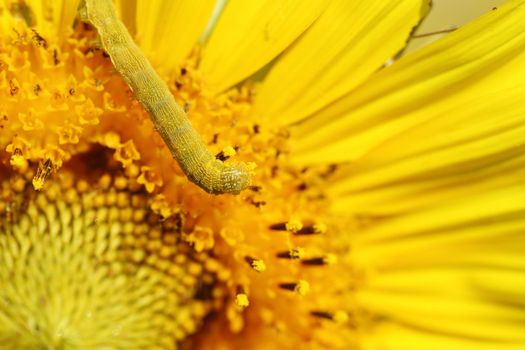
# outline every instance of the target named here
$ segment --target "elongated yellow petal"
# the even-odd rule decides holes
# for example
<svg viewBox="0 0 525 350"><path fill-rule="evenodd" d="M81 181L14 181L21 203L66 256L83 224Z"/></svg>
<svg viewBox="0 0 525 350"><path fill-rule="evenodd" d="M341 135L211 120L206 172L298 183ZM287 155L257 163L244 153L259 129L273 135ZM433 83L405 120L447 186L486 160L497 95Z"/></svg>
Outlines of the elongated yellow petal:
<svg viewBox="0 0 525 350"><path fill-rule="evenodd" d="M115 3L120 19L121 19L130 33L130 34L134 35L136 34L137 12L136 14L137 6L137 0L116 0Z"/></svg>
<svg viewBox="0 0 525 350"><path fill-rule="evenodd" d="M525 156L520 147L476 162L466 163L471 167L471 171L464 171L465 167L455 166L445 168L440 171L427 172L377 186L361 187L358 178L366 179L366 172L353 172L351 166L343 172L349 178L336 184L331 188L337 199L333 209L345 212L349 210L365 215L386 216L407 212L415 208L422 208L437 203L461 198L518 182L525 174ZM372 181L374 176L372 172L370 176Z"/></svg>
<svg viewBox="0 0 525 350"><path fill-rule="evenodd" d="M509 133L512 128L520 123L515 108L521 108L519 97L525 72L525 12L522 1L513 1L415 54L410 55L377 74L364 85L351 94L330 106L296 129L295 162L314 163L316 158L326 161L353 161L365 158L368 164L359 167L383 166L399 159L427 152L441 151L450 145L472 147L466 155L441 160L448 164L497 152L487 144L476 144L478 138L485 136L499 143L494 136L507 132L502 148L519 145L518 130L513 136ZM476 109L480 103L487 111ZM383 152L379 158L375 158L379 152ZM389 177L389 172L384 172L385 177Z"/></svg>
<svg viewBox="0 0 525 350"><path fill-rule="evenodd" d="M360 292L356 295L360 305L364 305L368 309L403 323L433 331L461 337L476 337L489 341L525 341L525 335L522 324L525 320L525 312L511 305L500 304L487 300L457 297L449 297L436 294L432 295L402 294L366 291Z"/></svg>
<svg viewBox="0 0 525 350"><path fill-rule="evenodd" d="M269 62L278 55L300 35L304 32L326 7L327 0L311 0L307 1L295 0L233 0L229 1L212 34L203 56L200 68L207 78L209 83L216 92L231 86L252 74Z"/></svg>
<svg viewBox="0 0 525 350"><path fill-rule="evenodd" d="M516 268L523 266L522 262L514 268L504 269L500 267L491 267L467 265L446 267L436 266L389 271L375 275L371 279L367 280L366 289L382 293L404 293L430 297L436 295L440 295L446 298L470 298L474 299L481 298L491 295L494 302L506 302L510 304L525 305L525 301L522 297L525 286L525 281L522 270Z"/></svg>
<svg viewBox="0 0 525 350"><path fill-rule="evenodd" d="M371 74L381 67L403 47L412 28L417 24L428 9L428 0L385 1L381 0L366 1L358 0L335 0L297 43L274 66L265 81L255 105L255 113L283 124L287 124L298 121L323 107L337 98L350 91L367 79Z"/></svg>
<svg viewBox="0 0 525 350"><path fill-rule="evenodd" d="M28 6L32 11L31 16L34 23L32 23L43 37L46 38L58 36L63 37L67 36L75 18L77 11L79 0L60 0L54 1L28 0L26 2Z"/></svg>
<svg viewBox="0 0 525 350"><path fill-rule="evenodd" d="M470 233L479 238L488 234L497 235L499 230L503 230L500 224L505 225L516 220L521 222L525 209L525 187L520 184L488 192L448 201L427 209L414 212L389 219L385 219L366 230L361 231L355 241L363 243L373 244L420 236L424 239L429 236L442 234L454 238L455 233ZM476 228L470 232L469 228Z"/></svg>
<svg viewBox="0 0 525 350"><path fill-rule="evenodd" d="M451 336L450 334L444 334L402 324L390 322L385 322L377 327L373 333L363 337L363 349L368 350L473 350L521 350L523 347L523 341L488 341L484 339Z"/></svg>
<svg viewBox="0 0 525 350"><path fill-rule="evenodd" d="M159 0L137 0L137 36L142 48L158 69L165 71L169 71L175 68L188 55L202 33L211 15L215 2L214 0L179 0L175 1Z"/></svg>

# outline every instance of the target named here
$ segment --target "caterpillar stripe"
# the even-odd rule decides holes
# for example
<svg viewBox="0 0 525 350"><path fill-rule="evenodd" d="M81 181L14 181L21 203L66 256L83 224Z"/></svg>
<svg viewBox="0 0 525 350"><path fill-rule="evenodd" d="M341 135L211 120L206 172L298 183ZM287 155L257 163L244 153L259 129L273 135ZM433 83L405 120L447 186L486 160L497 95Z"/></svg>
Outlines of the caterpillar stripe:
<svg viewBox="0 0 525 350"><path fill-rule="evenodd" d="M112 0L82 0L78 12L81 20L91 23L97 31L104 49L108 53L115 68L130 87L136 98L144 107L174 158L179 164L186 175L190 180L209 193L215 194L228 193L237 194L251 184L251 167L247 164L240 162L226 164L216 158L206 147L200 136L190 123L182 107L178 105L167 86L157 74L145 56L134 42L124 25L118 18Z"/></svg>

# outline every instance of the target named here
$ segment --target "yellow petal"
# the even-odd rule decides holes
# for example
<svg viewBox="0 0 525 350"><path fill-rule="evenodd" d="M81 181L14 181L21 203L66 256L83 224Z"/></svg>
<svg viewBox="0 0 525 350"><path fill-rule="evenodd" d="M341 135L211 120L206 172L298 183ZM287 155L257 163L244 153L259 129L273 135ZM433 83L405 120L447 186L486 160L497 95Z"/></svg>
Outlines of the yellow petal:
<svg viewBox="0 0 525 350"><path fill-rule="evenodd" d="M444 296L438 294L430 295L425 295L402 293L388 293L368 291L357 293L356 298L359 303L375 313L412 326L432 331L460 337L474 337L489 341L518 341L525 342L525 335L522 324L525 320L525 312L520 308L493 302L489 300Z"/></svg>
<svg viewBox="0 0 525 350"><path fill-rule="evenodd" d="M338 206L342 209L351 207L363 212L376 215L388 215L449 198L460 197L514 182L525 172L525 105L522 101L522 97L525 92L525 85L508 91L495 92L476 96L468 103L451 108L448 112L443 112L434 119L415 126L393 137L349 166L342 172L340 180L331 189L339 199ZM430 116L433 111L426 111Z"/></svg>
<svg viewBox="0 0 525 350"><path fill-rule="evenodd" d="M500 8L422 50L403 59L377 74L365 84L346 97L333 104L297 128L294 161L302 163L316 162L318 158L325 162L354 161L369 154L370 162L380 165L408 155L445 147L448 132L454 137L454 143L466 142L487 132L493 136L517 121L512 109L519 105L513 92L521 86L525 73L525 9L521 7L524 1L511 1L508 5ZM490 109L490 115L479 110L473 123L471 110L478 102ZM508 124L493 120L499 115L502 120L507 116L514 116ZM403 138L403 145L392 147L394 138L398 143ZM376 149L374 157L382 151L381 159L373 159L371 154ZM486 120L483 131L476 128L479 123L483 124ZM460 124L461 130L454 135L456 124ZM425 138L433 134L438 134L426 143ZM487 123L494 123L492 131ZM502 103L509 103L511 107L507 108ZM403 149L409 143L409 149ZM422 142L422 148L417 147Z"/></svg>
<svg viewBox="0 0 525 350"><path fill-rule="evenodd" d="M274 66L265 80L260 93L257 97L254 113L284 124L295 122L309 115L353 89L364 81L374 72L381 67L403 47L412 28L417 24L428 9L428 0L385 1L381 0L366 1L356 0L335 0L305 34Z"/></svg>
<svg viewBox="0 0 525 350"><path fill-rule="evenodd" d="M523 349L523 341L509 341L495 342L477 338L455 337L448 334L443 334L401 324L383 322L384 323L374 329L374 332L362 338L364 350L463 350L519 350Z"/></svg>
<svg viewBox="0 0 525 350"><path fill-rule="evenodd" d="M463 198L459 198L441 203L432 207L391 218L386 218L367 229L361 231L359 235L355 240L357 244L369 244L390 243L402 239L426 239L442 235L445 240L457 240L459 235L465 235L461 238L478 239L489 236L512 232L517 229L511 225L512 223L522 225L523 216L525 212L525 188L521 183L516 185L481 193Z"/></svg>
<svg viewBox="0 0 525 350"><path fill-rule="evenodd" d="M504 345L525 344L523 325L525 318L523 292L525 287L523 251L525 240L523 233L525 226L525 187L520 185L488 192L408 215L382 221L360 231L354 239L352 259L356 269L363 272L359 289L355 294L356 302L368 312L378 315L378 319L382 320L365 342L370 349L433 349L432 344L441 344L436 349L478 349L480 344L489 342L497 349L505 349ZM415 331L406 341L416 342L418 346L401 347L401 340L397 337L407 329ZM391 333L383 334L384 327L390 329Z"/></svg>
<svg viewBox="0 0 525 350"><path fill-rule="evenodd" d="M214 0L137 0L137 36L141 47L159 70L169 71L175 68L188 55L202 33L211 15L215 2Z"/></svg>
<svg viewBox="0 0 525 350"><path fill-rule="evenodd" d="M319 15L326 6L327 0L311 0L307 1L295 0L230 0L227 5L212 33L203 56L200 68L207 78L209 83L216 92L231 86L252 74L269 62L279 54L297 38L302 32L306 30Z"/></svg>
<svg viewBox="0 0 525 350"><path fill-rule="evenodd" d="M78 6L79 0L61 0L53 1L31 0L25 1L31 10L31 16L34 21L33 25L37 28L41 36L48 40L57 36L62 37L67 36L75 18Z"/></svg>
<svg viewBox="0 0 525 350"><path fill-rule="evenodd" d="M123 22L128 30L132 35L136 35L136 26L137 18L136 14L137 6L137 0L115 0L116 8L120 18Z"/></svg>
<svg viewBox="0 0 525 350"><path fill-rule="evenodd" d="M503 296L502 301L514 302L508 296L514 296L516 304L525 305L525 300L521 299L525 284L522 270L517 269L523 267L523 263L519 263L515 268L502 269L498 265L495 269L490 265L460 265L445 267L439 266L420 266L416 268L388 271L375 275L366 281L366 289L386 293L410 293L422 296L440 295L444 297L456 298L463 297L475 299L490 294L493 301L498 300L498 296Z"/></svg>

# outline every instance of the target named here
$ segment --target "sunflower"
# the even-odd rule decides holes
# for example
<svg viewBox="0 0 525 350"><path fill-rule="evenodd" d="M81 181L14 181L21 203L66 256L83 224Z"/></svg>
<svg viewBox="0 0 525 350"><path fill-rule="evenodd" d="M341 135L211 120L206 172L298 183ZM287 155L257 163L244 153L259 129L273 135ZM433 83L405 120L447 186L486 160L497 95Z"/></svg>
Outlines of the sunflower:
<svg viewBox="0 0 525 350"><path fill-rule="evenodd" d="M227 165L242 161L257 164L249 187L237 195L210 195L188 180L145 111L119 73L97 37L97 30L77 17L78 1L0 1L0 349L304 349L443 350L524 349L524 285L525 171L525 0L514 0L428 46L387 65L402 50L413 29L430 9L428 0L309 0L231 0L216 6L215 1L116 1L121 20L171 91L209 150Z"/></svg>

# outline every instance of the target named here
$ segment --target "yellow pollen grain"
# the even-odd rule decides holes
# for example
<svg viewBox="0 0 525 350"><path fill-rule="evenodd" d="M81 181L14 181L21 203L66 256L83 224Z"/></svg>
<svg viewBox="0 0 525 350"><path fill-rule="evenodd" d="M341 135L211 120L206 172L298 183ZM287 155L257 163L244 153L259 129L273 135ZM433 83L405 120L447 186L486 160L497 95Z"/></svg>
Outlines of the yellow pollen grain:
<svg viewBox="0 0 525 350"><path fill-rule="evenodd" d="M238 307L243 308L245 308L249 306L249 301L248 296L244 293L238 293L235 298L235 303Z"/></svg>
<svg viewBox="0 0 525 350"><path fill-rule="evenodd" d="M223 155L227 157L231 157L235 156L237 152L235 150L232 146L228 145L228 146L222 149L222 151Z"/></svg>
<svg viewBox="0 0 525 350"><path fill-rule="evenodd" d="M305 296L309 293L310 289L310 285L307 281L303 280L299 280L296 285L294 289L294 293L295 292L299 295L304 297Z"/></svg>
<svg viewBox="0 0 525 350"><path fill-rule="evenodd" d="M10 159L10 164L13 168L17 170L17 171L24 172L27 170L28 164L27 160L21 155L19 154L13 154Z"/></svg>
<svg viewBox="0 0 525 350"><path fill-rule="evenodd" d="M342 311L338 311L334 313L333 318L334 321L341 324L344 323L348 322L349 318L348 314L346 312Z"/></svg>
<svg viewBox="0 0 525 350"><path fill-rule="evenodd" d="M290 257L293 259L303 259L306 253L304 248L300 247L297 247L290 250Z"/></svg>
<svg viewBox="0 0 525 350"><path fill-rule="evenodd" d="M259 272L263 272L266 271L266 265L264 261L260 259L255 259L251 262L251 266L255 271Z"/></svg>
<svg viewBox="0 0 525 350"><path fill-rule="evenodd" d="M325 224L321 223L317 223L313 225L314 232L317 233L321 234L326 233L327 229L327 226Z"/></svg>
<svg viewBox="0 0 525 350"><path fill-rule="evenodd" d="M336 263L337 261L337 256L334 254L328 254L323 257L323 262L328 265L331 265Z"/></svg>
<svg viewBox="0 0 525 350"><path fill-rule="evenodd" d="M292 232L297 232L303 228L303 225L302 221L296 218L292 218L287 222L285 226L287 231Z"/></svg>

